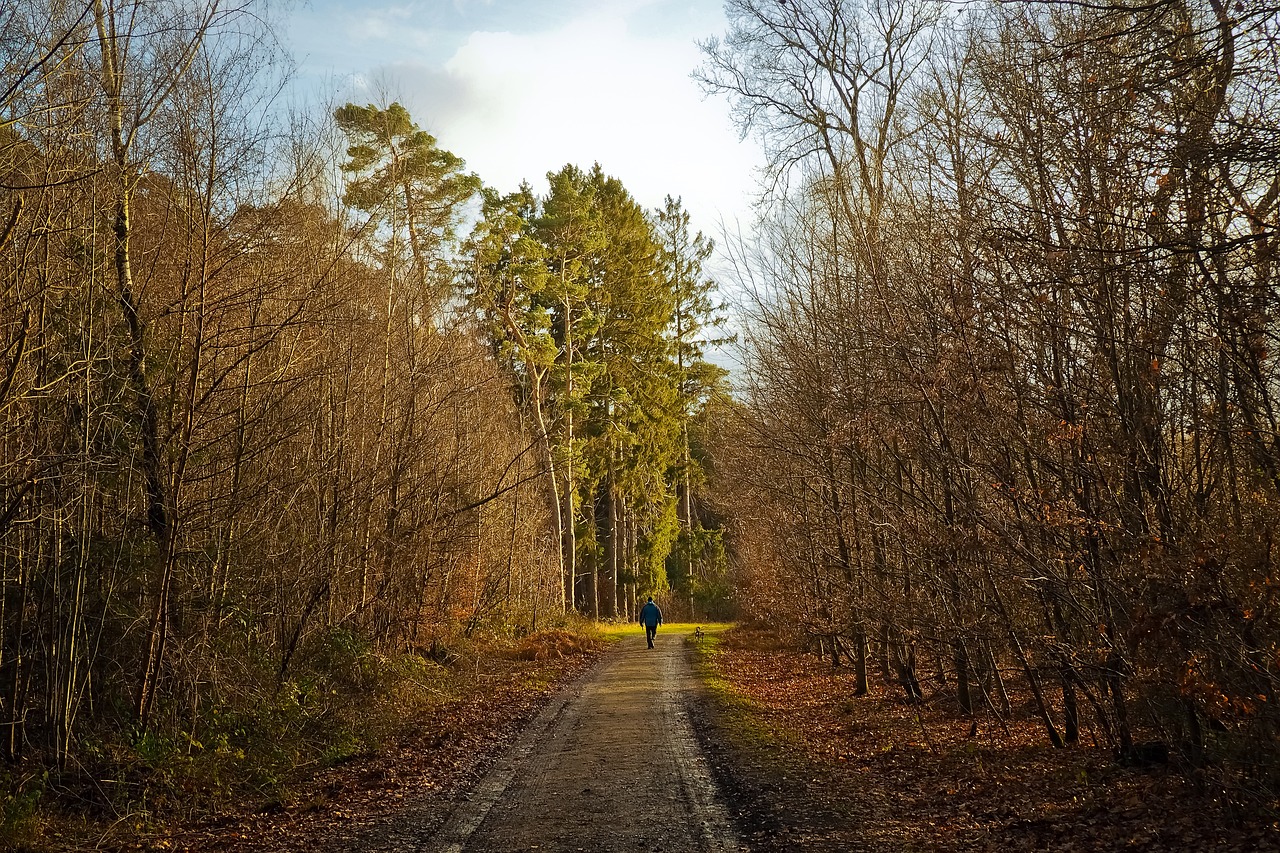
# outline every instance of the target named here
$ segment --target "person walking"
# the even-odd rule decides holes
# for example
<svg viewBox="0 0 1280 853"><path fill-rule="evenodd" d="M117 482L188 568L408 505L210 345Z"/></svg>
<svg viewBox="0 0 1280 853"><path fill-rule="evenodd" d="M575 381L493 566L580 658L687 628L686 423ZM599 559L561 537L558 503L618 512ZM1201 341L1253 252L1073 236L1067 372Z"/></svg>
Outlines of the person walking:
<svg viewBox="0 0 1280 853"><path fill-rule="evenodd" d="M662 612L651 596L639 612L639 622L645 627L646 637L649 649L654 648L654 639L658 625L662 625Z"/></svg>

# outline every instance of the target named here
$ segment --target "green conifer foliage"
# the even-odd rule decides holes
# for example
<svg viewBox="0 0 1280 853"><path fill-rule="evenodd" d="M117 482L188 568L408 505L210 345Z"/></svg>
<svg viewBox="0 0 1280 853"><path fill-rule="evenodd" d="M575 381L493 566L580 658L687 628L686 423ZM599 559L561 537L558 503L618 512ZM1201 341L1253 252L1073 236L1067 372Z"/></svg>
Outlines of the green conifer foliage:
<svg viewBox="0 0 1280 853"><path fill-rule="evenodd" d="M342 169L349 175L343 199L349 207L370 214L367 226L371 234L382 235L388 264L403 268L399 255L407 245L410 279L420 288L432 313L443 304L451 271L443 247L452 241L464 204L480 190L480 181L474 174L466 173L463 159L437 146L436 138L416 125L404 107L396 102L384 108L373 105L360 106L349 103L334 112L335 121L350 142Z"/></svg>
<svg viewBox="0 0 1280 853"><path fill-rule="evenodd" d="M689 502L679 503L692 483L687 424L724 372L705 361L704 347L717 342L705 333L721 324L711 297L714 285L700 270L712 247L700 234L689 235L688 215L670 198L664 210L650 216L616 177L607 176L598 164L589 171L570 165L548 175L548 195L537 199L528 186L509 196L486 192L483 214L469 245L472 307L516 381L516 394L531 416L545 447L545 464L559 516L566 604L595 617L625 614L637 593L667 587L666 560L679 543L694 541L686 534Z"/></svg>

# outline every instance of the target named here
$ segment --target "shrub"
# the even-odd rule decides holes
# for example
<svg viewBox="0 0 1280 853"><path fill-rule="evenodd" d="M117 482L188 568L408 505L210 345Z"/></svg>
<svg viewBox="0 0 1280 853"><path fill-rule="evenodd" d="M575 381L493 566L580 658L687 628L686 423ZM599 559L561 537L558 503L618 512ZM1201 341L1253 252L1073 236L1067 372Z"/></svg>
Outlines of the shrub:
<svg viewBox="0 0 1280 853"><path fill-rule="evenodd" d="M513 655L518 660L547 660L587 654L599 647L599 641L584 635L561 629L553 629L534 633L524 637L514 650Z"/></svg>

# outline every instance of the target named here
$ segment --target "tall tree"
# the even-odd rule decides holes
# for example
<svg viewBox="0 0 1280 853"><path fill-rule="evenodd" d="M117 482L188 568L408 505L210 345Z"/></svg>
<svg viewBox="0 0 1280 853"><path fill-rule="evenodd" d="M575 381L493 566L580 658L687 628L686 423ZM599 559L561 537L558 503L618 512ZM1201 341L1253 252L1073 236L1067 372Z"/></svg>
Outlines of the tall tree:
<svg viewBox="0 0 1280 853"><path fill-rule="evenodd" d="M691 615L694 607L696 564L706 532L695 522L693 497L694 467L690 449L690 423L728 372L706 360L708 349L728 345L733 339L720 332L726 322L725 305L712 302L716 283L705 276L703 266L714 252L714 243L699 231L691 233L689 212L684 210L680 199L667 196L654 218L656 237L659 243L661 272L673 297L673 318L669 334L674 357L681 408L681 459L680 464L682 532L680 555L685 567Z"/></svg>
<svg viewBox="0 0 1280 853"><path fill-rule="evenodd" d="M367 227L372 235L380 225L389 229L391 238L385 248L388 264L401 262L395 257L405 243L409 251L407 275L425 318L434 320L448 298L447 284L450 280L449 258L443 252L461 219L463 205L480 190L479 178L463 171L465 164L461 158L439 147L434 136L419 128L402 105L394 102L388 106L346 104L334 112L336 122L349 141L343 171L349 175L343 199L351 208L366 212L371 217Z"/></svg>
<svg viewBox="0 0 1280 853"><path fill-rule="evenodd" d="M589 275L593 259L607 244L608 236L602 228L593 185L579 168L569 165L547 176L550 187L534 225L537 237L544 246L552 284L546 308L550 316L552 334L557 344L556 379L560 416L558 448L560 455L562 516L564 520L563 543L567 603L574 607L579 601L578 514L581 508L577 468L580 462L581 442L575 416L582 412L599 365L586 356L586 343L595 332L598 320L586 298L591 286Z"/></svg>
<svg viewBox="0 0 1280 853"><path fill-rule="evenodd" d="M111 221L113 262L117 300L128 331L128 374L147 505L146 520L156 543L157 563L146 653L138 681L135 710L140 726L147 724L169 636L171 589L177 550L173 485L167 476L156 397L156 381L148 372L148 341L139 285L134 277L132 204L146 165L137 152L152 121L161 113L197 57L211 28L224 14L216 1L194 6L94 0L98 70L105 117L114 208Z"/></svg>
<svg viewBox="0 0 1280 853"><path fill-rule="evenodd" d="M560 609L573 605L565 592L571 589L570 570L564 546L566 518L557 471L557 455L552 430L555 413L551 373L557 361L557 345L552 334L549 289L554 279L546 261L546 248L532 231L539 204L527 183L517 192L504 197L486 188L481 217L467 244L471 290L468 297L481 316L486 332L501 357L517 377L519 403L530 408L543 458L555 525L560 581Z"/></svg>

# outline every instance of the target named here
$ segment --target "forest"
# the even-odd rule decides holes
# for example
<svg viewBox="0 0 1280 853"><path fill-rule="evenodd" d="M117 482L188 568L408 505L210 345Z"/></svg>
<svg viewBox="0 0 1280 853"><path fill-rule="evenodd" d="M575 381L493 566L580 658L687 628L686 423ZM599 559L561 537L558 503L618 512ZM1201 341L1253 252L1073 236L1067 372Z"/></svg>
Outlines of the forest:
<svg viewBox="0 0 1280 853"><path fill-rule="evenodd" d="M6 4L1 20L0 182L2 189L0 432L0 754L16 789L38 788L42 770L112 779L188 756L211 762L264 761L263 748L309 730L330 750L334 709L449 654L457 637L520 634L563 623L567 613L629 618L636 596L677 586L688 606L724 608L726 596L691 574L698 562L712 578L724 563L716 530L703 530L691 493L700 486L700 419L725 374L703 356L724 319L701 267L712 249L677 200L647 212L603 169L566 166L548 175L548 192L495 193L397 104L338 106L331 114L291 116L278 101L284 60L258 3L76 2ZM128 781L107 797L137 797Z"/></svg>
<svg viewBox="0 0 1280 853"><path fill-rule="evenodd" d="M603 165L565 165L507 195L487 186L395 101L298 111L284 102L289 63L264 0L15 0L0 11L0 824L23 815L44 789L81 776L117 780L105 799L135 800L156 768L203 760L212 785L253 746L305 736L331 755L338 707L399 683L470 637L517 637L574 620L632 619L636 600L654 593L674 615L766 622L855 674L860 695L877 679L911 702L942 695L962 714L1010 718L1026 695L1052 748L1089 740L1132 762L1169 749L1192 767L1212 767L1238 797L1267 799L1280 785L1280 542L1280 377L1271 350L1280 335L1280 6L1260 0L903 0L727 0L728 31L704 42L696 79L768 153L752 227L712 240L695 229L677 195L647 211Z"/></svg>
<svg viewBox="0 0 1280 853"><path fill-rule="evenodd" d="M1280 457L1276 325L1280 212L1280 6L1191 0L967 4L802 2L778 4L734 0L729 33L706 44L701 78L769 148L772 198L754 238L730 245L744 299L744 370L735 382L736 416L720 423L715 494L733 521L728 532L745 595L857 672L857 693L876 675L915 700L943 689L964 713L988 712L1004 719L1026 689L1049 744L1097 743L1136 763L1171 750L1193 766L1213 766L1237 793L1252 797L1277 783L1280 661L1276 539Z"/></svg>

